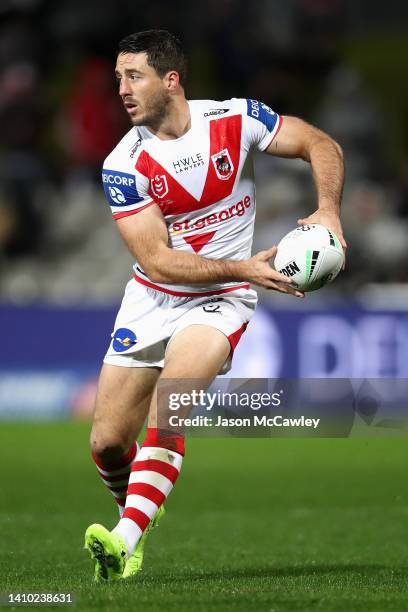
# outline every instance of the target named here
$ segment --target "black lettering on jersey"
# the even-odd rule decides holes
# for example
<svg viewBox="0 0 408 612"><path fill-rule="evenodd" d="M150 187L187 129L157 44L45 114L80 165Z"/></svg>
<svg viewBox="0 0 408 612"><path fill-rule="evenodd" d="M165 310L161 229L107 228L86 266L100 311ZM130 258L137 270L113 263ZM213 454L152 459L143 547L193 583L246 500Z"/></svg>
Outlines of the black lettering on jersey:
<svg viewBox="0 0 408 612"><path fill-rule="evenodd" d="M130 153L130 157L133 158L137 150L140 146L142 141L140 137L132 147Z"/></svg>
<svg viewBox="0 0 408 612"><path fill-rule="evenodd" d="M228 109L223 108L221 109L212 109L204 113L204 117L214 116L224 114L230 110Z"/></svg>
<svg viewBox="0 0 408 612"><path fill-rule="evenodd" d="M192 170L194 168L204 165L204 160L202 155L200 152L190 156L179 159L173 162L173 166L176 174L186 171Z"/></svg>

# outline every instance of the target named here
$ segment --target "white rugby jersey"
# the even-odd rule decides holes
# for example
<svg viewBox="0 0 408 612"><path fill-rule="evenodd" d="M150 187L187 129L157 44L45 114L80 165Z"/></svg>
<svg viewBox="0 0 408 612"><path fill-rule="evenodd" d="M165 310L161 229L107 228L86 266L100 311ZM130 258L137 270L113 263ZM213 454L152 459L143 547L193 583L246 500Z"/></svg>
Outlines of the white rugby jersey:
<svg viewBox="0 0 408 612"><path fill-rule="evenodd" d="M243 260L251 256L255 211L255 190L251 149L255 147L260 150L266 149L280 128L281 118L265 104L251 99L233 99L224 101L198 100L190 101L191 129L178 139L160 140L145 127L133 127L105 160L103 168L103 186L115 220L135 214L152 205L159 206L167 225L170 247L213 259ZM236 282L187 286L152 283L137 261L134 266L134 277L140 283L174 295L207 295L226 292L249 285Z"/></svg>

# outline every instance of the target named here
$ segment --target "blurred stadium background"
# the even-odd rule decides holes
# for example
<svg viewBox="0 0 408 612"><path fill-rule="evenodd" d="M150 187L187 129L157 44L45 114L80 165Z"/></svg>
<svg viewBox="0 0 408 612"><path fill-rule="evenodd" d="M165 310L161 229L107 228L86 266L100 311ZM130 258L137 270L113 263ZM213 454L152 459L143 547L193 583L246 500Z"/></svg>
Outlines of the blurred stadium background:
<svg viewBox="0 0 408 612"><path fill-rule="evenodd" d="M241 343L231 375L238 377L317 376L408 377L408 90L405 85L408 3L373 0L282 0L209 0L201 7L190 1L141 0L116 2L112 0L0 0L0 314L3 340L0 358L0 419L45 419L78 415L86 418L91 410L97 374L124 285L129 278L132 262L120 240L104 199L100 179L101 162L129 126L117 95L113 69L117 41L129 32L155 27L167 28L182 37L191 61L187 97L222 99L232 96L258 98L282 114L294 114L312 122L337 138L345 153L347 176L343 207L344 230L349 245L347 270L333 286L310 296L301 303L261 291L259 311ZM260 156L256 158L258 211L254 249L269 247L294 226L297 218L314 209L315 198L308 164Z"/></svg>
<svg viewBox="0 0 408 612"><path fill-rule="evenodd" d="M133 31L160 26L181 35L191 60L187 97L221 99L236 96L259 98L281 113L299 115L331 133L345 150L347 178L343 207L344 230L349 244L347 270L333 285L301 301L261 292L259 310L239 346L231 377L408 377L408 91L406 77L408 3L394 0L208 0L204 3L181 0L0 0L0 316L2 337L0 367L0 456L2 465L0 591L75 592L79 611L132 609L196 611L323 610L336 612L407 610L407 538L406 437L370 427L377 439L190 439L181 481L167 504L168 515L149 545L145 570L136 582L92 589L90 564L81 551L84 528L94 520L113 525L115 506L96 477L87 446L89 420L99 368L132 262L119 238L100 184L101 161L129 127L116 92L113 70L117 40ZM259 156L256 160L258 204L255 249L271 246L316 205L308 164ZM364 405L367 424L375 422L371 404Z"/></svg>

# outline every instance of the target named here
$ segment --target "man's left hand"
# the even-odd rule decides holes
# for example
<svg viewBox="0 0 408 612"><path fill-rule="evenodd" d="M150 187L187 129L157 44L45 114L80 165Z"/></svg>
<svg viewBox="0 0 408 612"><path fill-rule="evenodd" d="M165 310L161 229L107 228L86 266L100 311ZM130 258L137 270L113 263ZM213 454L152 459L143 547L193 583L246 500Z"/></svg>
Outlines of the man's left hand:
<svg viewBox="0 0 408 612"><path fill-rule="evenodd" d="M323 209L319 209L309 216L303 219L298 219L297 223L299 225L316 224L320 224L326 227L330 230L333 231L339 240L342 246L344 251L347 247L347 244L344 238L341 224L339 216L335 211L327 210Z"/></svg>

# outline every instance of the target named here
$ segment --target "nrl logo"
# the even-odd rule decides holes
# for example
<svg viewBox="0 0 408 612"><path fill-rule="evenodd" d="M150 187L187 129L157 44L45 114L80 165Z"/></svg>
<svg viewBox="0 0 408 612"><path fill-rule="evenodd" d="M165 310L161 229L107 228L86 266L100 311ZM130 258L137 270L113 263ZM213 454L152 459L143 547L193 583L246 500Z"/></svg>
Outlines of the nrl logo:
<svg viewBox="0 0 408 612"><path fill-rule="evenodd" d="M165 175L157 175L151 180L151 189L153 193L157 198L161 199L167 195L169 191L167 179Z"/></svg>
<svg viewBox="0 0 408 612"><path fill-rule="evenodd" d="M223 149L223 150L211 156L212 161L214 165L218 178L222 180L226 180L230 178L233 174L234 168L228 149Z"/></svg>

